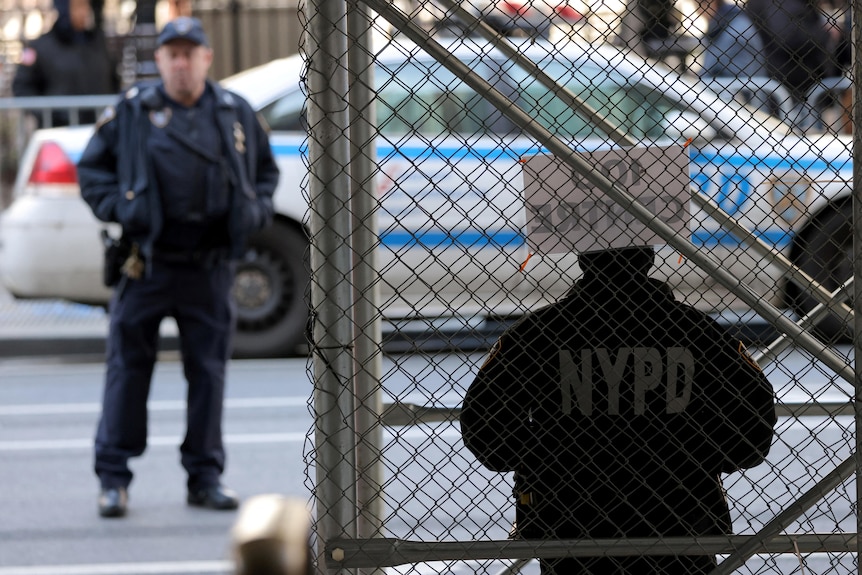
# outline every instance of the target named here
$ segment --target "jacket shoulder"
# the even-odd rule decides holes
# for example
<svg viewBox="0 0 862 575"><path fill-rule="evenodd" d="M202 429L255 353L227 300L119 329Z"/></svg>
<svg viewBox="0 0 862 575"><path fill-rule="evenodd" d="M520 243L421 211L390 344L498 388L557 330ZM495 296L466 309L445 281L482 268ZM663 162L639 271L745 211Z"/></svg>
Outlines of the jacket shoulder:
<svg viewBox="0 0 862 575"><path fill-rule="evenodd" d="M95 131L99 132L103 127L112 123L116 120L121 119L133 108L141 106L142 94L148 87L144 84L135 84L120 94L115 104L104 109L97 120Z"/></svg>
<svg viewBox="0 0 862 575"><path fill-rule="evenodd" d="M251 105L241 96L235 92L222 87L216 83L207 81L212 89L217 101L220 106L229 107L237 109L252 111Z"/></svg>

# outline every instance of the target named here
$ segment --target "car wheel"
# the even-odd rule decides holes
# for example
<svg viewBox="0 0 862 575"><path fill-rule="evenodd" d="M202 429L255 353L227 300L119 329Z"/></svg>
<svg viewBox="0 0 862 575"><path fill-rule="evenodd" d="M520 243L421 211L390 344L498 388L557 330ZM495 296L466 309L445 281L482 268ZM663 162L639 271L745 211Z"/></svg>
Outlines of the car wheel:
<svg viewBox="0 0 862 575"><path fill-rule="evenodd" d="M238 264L232 293L237 306L237 329L234 339L234 357L240 358L259 357L276 357L296 354L300 345L304 343L309 315L307 294L309 287L309 273L307 263L308 241L300 228L279 223L275 223L251 238L245 258Z"/></svg>
<svg viewBox="0 0 862 575"><path fill-rule="evenodd" d="M852 232L852 221L850 205L846 204L830 210L823 217L814 219L801 234L796 247L794 261L800 268L831 292L853 275ZM832 314L817 323L814 334L830 343L842 341L851 336L851 332L847 325L848 318L840 318ZM819 303L795 283L789 283L788 290L793 309L800 317L806 314ZM849 297L845 302L852 307L852 302Z"/></svg>

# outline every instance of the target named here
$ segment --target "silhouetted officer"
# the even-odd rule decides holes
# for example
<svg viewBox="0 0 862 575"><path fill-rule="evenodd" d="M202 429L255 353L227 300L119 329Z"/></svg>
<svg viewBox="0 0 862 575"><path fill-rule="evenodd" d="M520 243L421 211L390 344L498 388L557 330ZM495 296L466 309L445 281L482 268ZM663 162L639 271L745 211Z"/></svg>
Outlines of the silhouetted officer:
<svg viewBox="0 0 862 575"><path fill-rule="evenodd" d="M769 451L775 420L773 391L766 378L741 345L704 314L676 301L667 286L646 276L655 258L653 248L630 248L583 254L578 258L585 275L564 299L525 317L499 339L466 394L461 419L464 443L483 465L496 472L515 471L516 523L518 536L529 539L561 539L713 535L731 533L731 522L719 475L758 465ZM607 557L542 560L542 574L692 574L709 572L716 564L712 556L665 556L657 557Z"/></svg>

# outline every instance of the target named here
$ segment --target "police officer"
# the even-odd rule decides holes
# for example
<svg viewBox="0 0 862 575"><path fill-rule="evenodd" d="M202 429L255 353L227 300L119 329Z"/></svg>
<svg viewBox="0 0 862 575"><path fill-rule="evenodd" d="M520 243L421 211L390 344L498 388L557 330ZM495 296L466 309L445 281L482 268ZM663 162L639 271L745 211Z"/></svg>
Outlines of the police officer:
<svg viewBox="0 0 862 575"><path fill-rule="evenodd" d="M744 348L707 316L675 300L668 287L646 275L656 257L651 247L635 247L580 254L579 261L585 274L564 299L525 317L498 340L465 396L461 420L464 444L490 471L515 471L516 534L527 539L562 539L717 535L731 533L731 522L719 475L759 464L769 452L775 421L773 388ZM707 574L716 564L712 556L560 558L540 561L542 574Z"/></svg>
<svg viewBox="0 0 862 575"><path fill-rule="evenodd" d="M54 0L57 17L51 29L23 49L12 85L13 94L18 97L105 94L115 94L120 89L116 63L109 53L104 35L96 25L96 18L89 0ZM65 126L71 122L68 110L55 110L52 114L52 127ZM80 123L93 123L96 119L93 110L81 110L79 117ZM37 119L41 126L41 115L37 115Z"/></svg>
<svg viewBox="0 0 862 575"><path fill-rule="evenodd" d="M158 37L155 58L161 78L157 83L132 87L114 109L109 109L101 120L78 165L82 195L100 221L120 223L131 251L123 267L124 275L112 298L103 407L95 444L95 470L101 484L98 512L107 518L125 515L131 474L128 459L142 454L146 446L148 393L156 355L159 324L165 316L174 316L179 330L184 371L188 381L187 432L180 449L182 464L187 473L187 503L220 510L238 507L238 496L219 482L226 461L221 428L226 363L230 355L236 308L229 296L235 272L232 261L243 255L247 236L270 223L273 213L272 196L279 178L266 133L247 102L206 79L213 55L199 20L183 16L168 23Z"/></svg>

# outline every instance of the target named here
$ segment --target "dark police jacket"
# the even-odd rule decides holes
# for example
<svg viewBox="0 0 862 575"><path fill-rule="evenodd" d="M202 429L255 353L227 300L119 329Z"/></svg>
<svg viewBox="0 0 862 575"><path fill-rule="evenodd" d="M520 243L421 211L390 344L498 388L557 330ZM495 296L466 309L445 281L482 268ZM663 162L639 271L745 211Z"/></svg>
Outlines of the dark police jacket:
<svg viewBox="0 0 862 575"><path fill-rule="evenodd" d="M115 109L108 109L100 121L78 164L78 174L83 197L99 220L121 224L125 236L137 244L146 261L151 259L154 243L164 226L164 215L151 161L146 149L148 129L152 121L157 121L166 106L157 84L135 86L128 90ZM216 116L232 188L228 226L230 255L234 258L242 257L248 236L271 223L274 210L272 200L279 176L266 133L249 104L238 96L210 82L216 98Z"/></svg>
<svg viewBox="0 0 862 575"><path fill-rule="evenodd" d="M669 288L643 274L624 282L587 276L562 300L526 317L500 337L466 394L461 417L464 444L484 466L496 472L515 471L516 516L518 532L523 538L576 538L686 536L731 533L731 523L719 475L760 464L770 448L775 420L773 391L766 378L741 345L704 314L674 300Z"/></svg>

